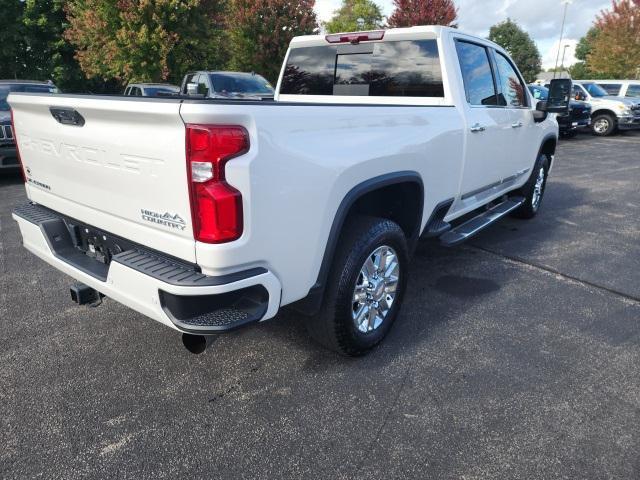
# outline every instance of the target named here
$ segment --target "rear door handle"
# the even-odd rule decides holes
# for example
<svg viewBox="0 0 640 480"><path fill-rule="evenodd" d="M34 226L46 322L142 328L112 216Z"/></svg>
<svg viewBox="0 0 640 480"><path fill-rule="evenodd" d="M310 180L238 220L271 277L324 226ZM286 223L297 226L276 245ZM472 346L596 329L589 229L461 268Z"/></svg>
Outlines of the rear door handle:
<svg viewBox="0 0 640 480"><path fill-rule="evenodd" d="M514 128L519 128L523 126L523 123L521 121L517 121L519 122L512 123L511 127Z"/></svg>
<svg viewBox="0 0 640 480"><path fill-rule="evenodd" d="M485 131L485 127L480 125L479 123L475 123L470 129L470 131L474 133L478 132L482 132Z"/></svg>

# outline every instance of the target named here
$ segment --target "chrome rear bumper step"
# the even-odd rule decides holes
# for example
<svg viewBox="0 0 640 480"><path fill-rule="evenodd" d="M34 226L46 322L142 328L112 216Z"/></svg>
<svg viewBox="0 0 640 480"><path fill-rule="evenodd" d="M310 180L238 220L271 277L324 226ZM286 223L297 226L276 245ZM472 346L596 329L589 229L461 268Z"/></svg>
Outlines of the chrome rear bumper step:
<svg viewBox="0 0 640 480"><path fill-rule="evenodd" d="M504 201L494 206L477 216L453 228L439 237L441 243L445 246L454 246L463 242L519 207L525 202L525 197L511 197Z"/></svg>

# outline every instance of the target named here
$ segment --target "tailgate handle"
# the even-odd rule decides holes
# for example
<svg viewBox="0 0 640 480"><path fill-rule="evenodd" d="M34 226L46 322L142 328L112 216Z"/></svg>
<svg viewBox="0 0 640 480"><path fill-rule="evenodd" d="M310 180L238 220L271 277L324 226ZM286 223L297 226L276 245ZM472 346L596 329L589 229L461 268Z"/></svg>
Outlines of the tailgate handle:
<svg viewBox="0 0 640 480"><path fill-rule="evenodd" d="M66 125L70 125L82 127L85 123L84 117L78 112L74 109L68 108L50 107L50 111L51 115L55 118L57 122Z"/></svg>

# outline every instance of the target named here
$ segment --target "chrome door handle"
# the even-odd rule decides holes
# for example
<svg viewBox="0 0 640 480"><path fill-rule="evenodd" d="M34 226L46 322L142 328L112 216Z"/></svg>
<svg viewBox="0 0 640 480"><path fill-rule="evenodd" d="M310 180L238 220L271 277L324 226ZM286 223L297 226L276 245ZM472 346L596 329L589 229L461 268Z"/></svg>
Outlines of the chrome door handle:
<svg viewBox="0 0 640 480"><path fill-rule="evenodd" d="M470 131L475 133L477 132L481 132L485 131L485 127L480 125L479 123L475 123L470 129Z"/></svg>
<svg viewBox="0 0 640 480"><path fill-rule="evenodd" d="M514 128L519 128L523 126L523 123L521 121L517 121L519 122L512 123L511 127Z"/></svg>

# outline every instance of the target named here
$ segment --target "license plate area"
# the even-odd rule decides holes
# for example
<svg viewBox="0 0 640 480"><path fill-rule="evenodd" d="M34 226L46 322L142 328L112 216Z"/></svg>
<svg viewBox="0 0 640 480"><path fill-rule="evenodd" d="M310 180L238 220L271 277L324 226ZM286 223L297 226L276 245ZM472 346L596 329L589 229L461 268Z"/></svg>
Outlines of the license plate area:
<svg viewBox="0 0 640 480"><path fill-rule="evenodd" d="M108 266L111 262L113 256L133 248L133 244L127 241L108 233L90 226L73 222L68 220L65 222L74 247L88 257L104 265Z"/></svg>

